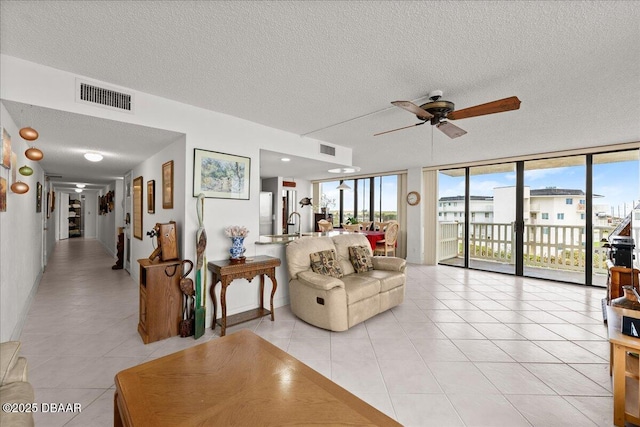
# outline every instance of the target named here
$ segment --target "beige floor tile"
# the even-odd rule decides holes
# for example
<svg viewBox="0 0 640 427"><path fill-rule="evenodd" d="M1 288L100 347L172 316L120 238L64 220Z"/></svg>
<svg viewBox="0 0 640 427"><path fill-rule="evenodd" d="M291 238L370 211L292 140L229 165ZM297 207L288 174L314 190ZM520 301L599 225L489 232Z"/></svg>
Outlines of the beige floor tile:
<svg viewBox="0 0 640 427"><path fill-rule="evenodd" d="M434 339L414 338L412 342L422 358L426 362L467 361L469 360L460 349L453 344L454 343L447 339Z"/></svg>
<svg viewBox="0 0 640 427"><path fill-rule="evenodd" d="M557 358L566 363L604 363L608 361L570 341L534 341L534 343Z"/></svg>
<svg viewBox="0 0 640 427"><path fill-rule="evenodd" d="M462 419L465 426L472 427L508 426L511 427L529 427L531 425L513 406L503 395L497 394L485 394L481 395L469 394L454 394L448 396L453 406Z"/></svg>
<svg viewBox="0 0 640 427"><path fill-rule="evenodd" d="M471 325L467 323L447 323L435 322L436 326L450 339L470 339L485 340L488 339Z"/></svg>
<svg viewBox="0 0 640 427"><path fill-rule="evenodd" d="M406 427L453 427L464 426L464 424L446 396L442 395L422 394L391 394L391 399L397 416L397 420Z"/></svg>
<svg viewBox="0 0 640 427"><path fill-rule="evenodd" d="M427 365L446 394L482 394L486 393L493 394L500 394L499 390L491 383L473 363L469 362L427 362Z"/></svg>
<svg viewBox="0 0 640 427"><path fill-rule="evenodd" d="M518 363L491 363L483 362L481 363L474 363L477 368L482 372L501 393L507 395L515 394L546 395L553 395L555 392L524 367Z"/></svg>
<svg viewBox="0 0 640 427"><path fill-rule="evenodd" d="M538 346L533 342L529 341L515 340L505 341L507 340L493 340L494 343L518 362L545 363L561 363L563 362Z"/></svg>
<svg viewBox="0 0 640 427"><path fill-rule="evenodd" d="M471 362L515 362L510 356L489 340L451 340Z"/></svg>
<svg viewBox="0 0 640 427"><path fill-rule="evenodd" d="M526 419L535 427L571 427L576 426L585 427L597 425L560 396L542 396L520 395L512 395L506 397Z"/></svg>
<svg viewBox="0 0 640 427"><path fill-rule="evenodd" d="M473 327L477 330L484 336L489 339L494 340L522 340L525 338L512 329L508 327L503 324L497 323L474 323Z"/></svg>
<svg viewBox="0 0 640 427"><path fill-rule="evenodd" d="M556 392L560 395L587 396L611 396L609 391L575 370L568 365L562 364L549 364L527 363L522 365Z"/></svg>
<svg viewBox="0 0 640 427"><path fill-rule="evenodd" d="M379 364L387 389L390 394L410 394L433 393L444 393L433 375L422 360L410 360L380 360Z"/></svg>

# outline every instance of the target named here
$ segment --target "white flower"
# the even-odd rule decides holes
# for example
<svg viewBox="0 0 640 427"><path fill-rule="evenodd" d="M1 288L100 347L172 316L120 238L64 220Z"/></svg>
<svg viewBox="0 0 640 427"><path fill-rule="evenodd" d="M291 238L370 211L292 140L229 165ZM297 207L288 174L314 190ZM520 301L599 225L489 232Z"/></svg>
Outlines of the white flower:
<svg viewBox="0 0 640 427"><path fill-rule="evenodd" d="M229 226L225 228L225 232L226 236L231 237L245 237L249 234L249 230L245 227L243 226L239 226L235 225L237 226Z"/></svg>

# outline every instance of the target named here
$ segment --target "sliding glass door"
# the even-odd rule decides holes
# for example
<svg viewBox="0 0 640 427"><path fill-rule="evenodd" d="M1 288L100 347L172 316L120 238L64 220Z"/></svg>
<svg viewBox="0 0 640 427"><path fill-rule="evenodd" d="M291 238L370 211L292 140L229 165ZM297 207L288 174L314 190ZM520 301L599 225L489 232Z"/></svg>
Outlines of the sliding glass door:
<svg viewBox="0 0 640 427"><path fill-rule="evenodd" d="M524 162L524 185L528 196L529 220L524 223L523 253L524 259L524 275L529 277L544 278L585 284L586 237L586 156L572 156L559 158L530 161Z"/></svg>
<svg viewBox="0 0 640 427"><path fill-rule="evenodd" d="M631 236L640 247L640 157L638 149L615 152L581 155L443 170L438 173L438 212L439 222L438 263L443 264L595 286L606 286L608 251L605 244L611 236Z"/></svg>
<svg viewBox="0 0 640 427"><path fill-rule="evenodd" d="M469 261L469 267L490 271L515 273L515 236L514 227L516 219L516 164L512 163L502 164L469 168L469 195L468 211L469 217L469 239L468 243Z"/></svg>

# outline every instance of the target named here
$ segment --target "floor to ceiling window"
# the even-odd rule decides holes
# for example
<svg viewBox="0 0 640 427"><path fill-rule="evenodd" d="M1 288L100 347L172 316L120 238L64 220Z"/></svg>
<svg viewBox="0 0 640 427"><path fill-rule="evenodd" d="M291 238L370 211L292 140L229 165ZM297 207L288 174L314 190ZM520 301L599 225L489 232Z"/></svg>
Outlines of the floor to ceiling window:
<svg viewBox="0 0 640 427"><path fill-rule="evenodd" d="M449 265L466 266L465 261L466 244L465 233L466 198L466 188L465 179L466 169L461 169L443 170L438 172L438 232L439 238L438 259L440 263Z"/></svg>
<svg viewBox="0 0 640 427"><path fill-rule="evenodd" d="M438 171L438 204L439 226L438 263L590 285L606 286L608 252L604 244L610 236L631 236L640 240L640 158L638 149L522 161L503 164L477 166Z"/></svg>
<svg viewBox="0 0 640 427"><path fill-rule="evenodd" d="M376 221L382 222L398 219L398 175L386 175L339 181L330 181L318 183L321 202L320 206L326 205L328 212L332 214L334 227L340 227L348 221L355 221L359 222ZM349 189L340 190L336 188L342 183L349 185Z"/></svg>
<svg viewBox="0 0 640 427"><path fill-rule="evenodd" d="M470 267L491 271L515 273L515 239L514 226L516 219L516 163L494 165L474 167L469 168L469 239L468 246Z"/></svg>
<svg viewBox="0 0 640 427"><path fill-rule="evenodd" d="M524 274L529 277L558 279L569 282L585 283L586 219L586 156L571 156L559 158L529 161L524 162L524 184L530 194L529 203L530 219L524 223L523 253L524 259Z"/></svg>
<svg viewBox="0 0 640 427"><path fill-rule="evenodd" d="M640 202L639 150L629 150L610 153L597 154L593 155L593 194L592 198L593 212L593 262L592 266L593 284L599 286L606 286L607 260L607 250L603 245L610 233L619 234L627 233L634 238L636 246L640 243L638 239L639 232L634 212Z"/></svg>

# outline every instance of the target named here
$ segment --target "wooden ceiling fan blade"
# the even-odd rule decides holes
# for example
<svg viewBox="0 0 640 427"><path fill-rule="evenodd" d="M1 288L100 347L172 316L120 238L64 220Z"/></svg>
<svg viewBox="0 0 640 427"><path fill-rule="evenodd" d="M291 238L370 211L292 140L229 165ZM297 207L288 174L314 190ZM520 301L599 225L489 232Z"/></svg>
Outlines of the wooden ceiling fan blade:
<svg viewBox="0 0 640 427"><path fill-rule="evenodd" d="M437 128L449 137L453 139L462 136L468 132L454 125L449 122L443 121L436 125Z"/></svg>
<svg viewBox="0 0 640 427"><path fill-rule="evenodd" d="M419 118L423 120L427 120L435 117L430 113L413 103L409 101L394 101L390 102L395 106L399 107L408 111L414 114Z"/></svg>
<svg viewBox="0 0 640 427"><path fill-rule="evenodd" d="M519 109L521 101L515 96L506 98L475 106L451 112L447 115L447 119L455 120L479 116L515 110Z"/></svg>
<svg viewBox="0 0 640 427"><path fill-rule="evenodd" d="M373 136L377 136L393 132L409 128L425 124L427 122L425 121L426 122L422 122L407 126L395 129L382 132L374 134Z"/></svg>

